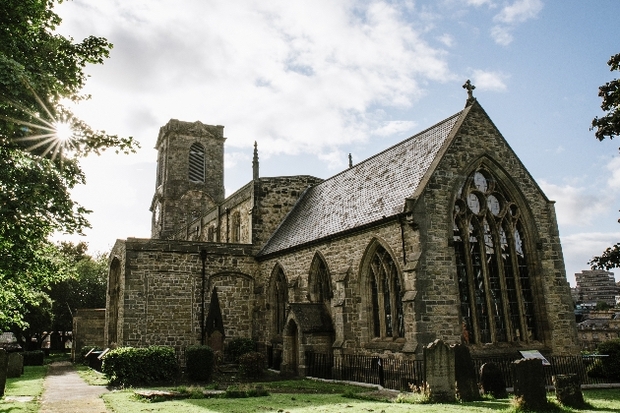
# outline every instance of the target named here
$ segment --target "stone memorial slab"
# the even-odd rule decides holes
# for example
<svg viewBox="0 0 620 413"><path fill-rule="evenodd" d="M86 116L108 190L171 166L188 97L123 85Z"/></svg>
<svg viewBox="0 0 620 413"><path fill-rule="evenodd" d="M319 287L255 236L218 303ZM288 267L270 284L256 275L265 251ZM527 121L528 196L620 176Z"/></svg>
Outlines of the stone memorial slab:
<svg viewBox="0 0 620 413"><path fill-rule="evenodd" d="M508 394L506 388L506 383L503 377L502 371L499 368L495 363L490 362L482 365L480 371L481 384L483 393L492 395L494 398L498 399L507 398Z"/></svg>
<svg viewBox="0 0 620 413"><path fill-rule="evenodd" d="M452 346L455 358L455 367L456 389L457 397L462 401L466 402L471 401L480 400L481 398L478 386L475 367L468 348L465 345L457 344Z"/></svg>
<svg viewBox="0 0 620 413"><path fill-rule="evenodd" d="M6 385L8 360L8 355L6 351L2 348L0 348L0 398L4 396L5 386Z"/></svg>
<svg viewBox="0 0 620 413"><path fill-rule="evenodd" d="M22 354L14 352L15 353L9 353L8 355L7 378L15 378L20 377L23 373L24 368L23 363L23 358Z"/></svg>
<svg viewBox="0 0 620 413"><path fill-rule="evenodd" d="M424 364L426 380L426 385L425 392L433 402L452 402L456 399L455 376L455 360L453 348L451 348L441 340L436 340L424 348Z"/></svg>
<svg viewBox="0 0 620 413"><path fill-rule="evenodd" d="M511 366L512 370L514 387L514 393L518 400L519 406L526 410L537 411L541 411L547 408L547 403L545 385L545 378L542 360L537 358L531 358L527 359L522 359L514 361Z"/></svg>

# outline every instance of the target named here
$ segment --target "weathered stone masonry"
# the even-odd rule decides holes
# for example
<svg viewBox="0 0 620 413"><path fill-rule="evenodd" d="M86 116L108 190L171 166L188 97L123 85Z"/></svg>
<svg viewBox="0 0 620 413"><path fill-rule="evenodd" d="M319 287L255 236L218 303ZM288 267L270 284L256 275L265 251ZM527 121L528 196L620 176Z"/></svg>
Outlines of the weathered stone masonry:
<svg viewBox="0 0 620 413"><path fill-rule="evenodd" d="M575 354L578 350L569 286L566 279L553 201L547 199L480 105L473 99L463 111L327 180L306 176L263 178L258 176L258 159L255 151L254 180L223 200L222 163L223 127L173 121L160 132L158 178L152 209L154 239L119 240L112 251L106 320L106 343L137 346L162 343L179 349L208 340L214 328L221 330L225 343L238 336L255 338L274 366L290 373L304 374L304 351L335 354L366 354L421 358L422 348L438 338L448 343L465 343L473 353L511 354L520 349L537 349L547 354ZM463 208L475 208L479 218L519 222L518 240L485 239L489 260L495 248L517 248L525 257L493 270L491 264L478 264L476 250L466 261L469 274L473 271L478 284L471 287L472 296L486 304L504 307L488 319L496 324L486 326L487 315L472 317L464 300L457 267L464 264L455 251L455 212ZM475 171L483 171L498 191L496 204L467 206L459 200ZM221 323L211 316L207 337L202 337L202 314L207 318L214 288L218 298ZM205 181L179 184L174 193L167 190L168 179L187 180L187 158L194 167L191 178ZM204 291L202 287L201 251L206 251ZM474 332L464 326L472 318ZM206 151L190 152L200 144ZM199 169L203 155L206 173ZM526 317L530 330L522 332ZM518 263L518 275L510 275Z"/></svg>

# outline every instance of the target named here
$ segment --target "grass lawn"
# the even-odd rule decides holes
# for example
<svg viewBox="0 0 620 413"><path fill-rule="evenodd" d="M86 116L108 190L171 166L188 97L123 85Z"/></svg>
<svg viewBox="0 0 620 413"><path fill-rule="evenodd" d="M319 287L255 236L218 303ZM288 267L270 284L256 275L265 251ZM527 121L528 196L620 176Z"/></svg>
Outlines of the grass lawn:
<svg viewBox="0 0 620 413"><path fill-rule="evenodd" d="M43 391L43 381L47 370L47 366L25 366L24 373L21 377L7 379L5 390L5 398L0 401L0 413L8 412L15 413L25 413L38 412L39 406L39 398ZM29 401L8 401L5 399L11 397L28 397L33 399Z"/></svg>
<svg viewBox="0 0 620 413"><path fill-rule="evenodd" d="M376 393L368 389L351 386L324 384L317 385L308 380L262 383L270 394L268 396L247 398L208 398L175 400L151 402L138 398L132 390L117 391L105 395L104 399L109 409L116 413L158 412L163 413L181 412L192 413L268 413L272 412L311 413L372 412L378 413L421 412L455 413L460 412L516 412L510 399L495 400L489 399L480 402L445 404L425 404L420 402L420 398L409 394L409 402L390 402L372 399L377 397ZM584 390L584 396L591 407L580 410L561 407L554 403L552 411L560 413L578 412L582 413L601 412L620 412L620 390L616 389ZM554 400L553 394L549 393L549 399ZM411 403L412 398L418 401ZM382 395L378 399L386 399Z"/></svg>

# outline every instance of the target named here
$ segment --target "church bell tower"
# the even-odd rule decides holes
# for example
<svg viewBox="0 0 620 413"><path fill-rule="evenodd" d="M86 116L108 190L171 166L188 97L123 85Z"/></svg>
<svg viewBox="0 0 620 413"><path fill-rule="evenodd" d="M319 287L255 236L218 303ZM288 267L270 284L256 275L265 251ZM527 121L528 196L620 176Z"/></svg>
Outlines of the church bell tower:
<svg viewBox="0 0 620 413"><path fill-rule="evenodd" d="M161 127L155 148L158 152L156 184L156 188L151 205L152 221L151 237L155 239L172 239L177 232L210 209L224 200L224 179L223 175L224 159L224 145L223 126L206 125L198 121L192 123L171 119L165 126Z"/></svg>

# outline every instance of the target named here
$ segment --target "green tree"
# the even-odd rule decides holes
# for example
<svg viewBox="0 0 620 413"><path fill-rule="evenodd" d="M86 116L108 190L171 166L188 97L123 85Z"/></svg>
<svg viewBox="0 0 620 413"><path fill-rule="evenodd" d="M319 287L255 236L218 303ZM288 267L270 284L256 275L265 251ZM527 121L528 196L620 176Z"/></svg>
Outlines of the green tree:
<svg viewBox="0 0 620 413"><path fill-rule="evenodd" d="M71 199L70 190L86 180L78 162L80 158L91 153L99 153L109 148L128 153L134 151L138 144L131 138L124 138L93 130L60 103L66 100L79 101L88 97L80 95L87 77L83 70L89 64L102 64L113 46L104 38L91 36L79 42L56 33L55 29L62 21L52 8L63 0L3 0L0 4L0 258L0 330L7 329L14 325L24 326L24 316L28 308L44 304L46 287L68 275L66 265L58 249L49 239L54 232L79 233L89 225L86 216L89 211ZM71 128L71 135L66 139L59 132L63 125Z"/></svg>
<svg viewBox="0 0 620 413"><path fill-rule="evenodd" d="M599 95L602 99L601 109L608 113L601 117L595 117L592 122L591 129L596 129L595 134L596 138L601 141L608 137L610 140L620 135L620 79L614 79L599 87ZM594 257L589 263L593 268L609 270L610 269L620 267L620 242L608 248L599 256ZM611 57L607 63L610 67L610 71L620 71L620 53Z"/></svg>
<svg viewBox="0 0 620 413"><path fill-rule="evenodd" d="M73 271L69 277L56 283L51 286L49 294L52 301L51 314L51 329L55 331L68 331L72 329L72 323L73 315L78 308L105 308L106 300L107 273L108 267L106 254L99 254L94 257L86 254L87 244L82 242L77 244L62 242L60 248L70 262Z"/></svg>

